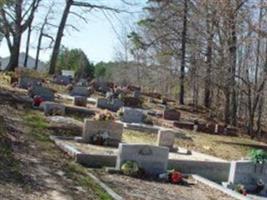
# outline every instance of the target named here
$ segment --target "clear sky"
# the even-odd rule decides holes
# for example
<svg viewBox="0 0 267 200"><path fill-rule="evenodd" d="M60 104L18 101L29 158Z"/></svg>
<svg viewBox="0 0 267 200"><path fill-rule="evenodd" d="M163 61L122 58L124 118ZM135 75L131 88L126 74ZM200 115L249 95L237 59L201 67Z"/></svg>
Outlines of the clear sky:
<svg viewBox="0 0 267 200"><path fill-rule="evenodd" d="M67 24L75 25L80 30L78 32L69 27L66 28L62 44L63 45L69 48L80 48L85 52L90 60L94 62L114 60L115 56L114 48L118 48L119 43L117 37L122 32L121 30L125 28L129 29L129 26L133 25L140 15L146 0L124 0L131 3L129 5L120 0L77 0L80 1L89 2L93 4L110 6L111 7L115 7L124 10L131 11L131 13L121 13L117 14L110 12L106 12L106 17L101 11L97 10L88 12L78 8L72 8L72 10L78 13L87 19L89 23L86 23L74 15L69 16ZM64 0L59 0L54 7L54 15L53 24L58 24L61 16L64 5ZM30 55L35 57L36 49L35 49L38 36L36 31L32 36ZM9 56L9 52L4 40L0 47L0 56L3 57ZM41 53L40 59L44 61L48 60L51 54L51 50L43 50ZM45 13L41 9L36 17L35 24L41 23ZM21 51L25 51L25 45L26 33L24 33L21 45ZM56 30L51 28L46 31L54 36L56 34ZM48 46L48 41L43 41L44 46ZM49 0L43 0L45 5Z"/></svg>

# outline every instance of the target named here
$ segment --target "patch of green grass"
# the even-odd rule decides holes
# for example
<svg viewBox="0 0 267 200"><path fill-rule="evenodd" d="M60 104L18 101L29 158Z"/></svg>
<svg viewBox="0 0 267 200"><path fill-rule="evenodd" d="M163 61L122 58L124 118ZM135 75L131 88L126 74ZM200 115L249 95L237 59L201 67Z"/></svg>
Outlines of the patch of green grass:
<svg viewBox="0 0 267 200"><path fill-rule="evenodd" d="M152 134L137 131L127 130L123 132L123 141L127 143L141 143L152 144L152 145L156 143L156 136L158 135L151 133Z"/></svg>
<svg viewBox="0 0 267 200"><path fill-rule="evenodd" d="M25 124L30 128L29 134L39 141L48 142L49 140L49 131L47 130L48 126L48 124L43 116L38 112L28 111L29 112L25 112L25 115L23 119Z"/></svg>
<svg viewBox="0 0 267 200"><path fill-rule="evenodd" d="M85 188L89 188L93 191L95 192L96 196L97 196L102 200L112 200L112 197L107 193L97 184L95 182L92 178L87 175L86 171L87 169L83 167L78 164L73 162L70 162L66 164L65 168L67 177L73 180L79 185Z"/></svg>

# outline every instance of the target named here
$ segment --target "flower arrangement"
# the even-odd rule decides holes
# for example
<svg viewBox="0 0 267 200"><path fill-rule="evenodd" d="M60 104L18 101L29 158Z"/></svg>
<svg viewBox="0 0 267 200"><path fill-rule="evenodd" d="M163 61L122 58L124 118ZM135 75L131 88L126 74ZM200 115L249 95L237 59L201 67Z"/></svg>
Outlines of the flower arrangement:
<svg viewBox="0 0 267 200"><path fill-rule="evenodd" d="M260 164L264 164L267 160L267 153L264 151L260 149L252 149L250 153L249 154L251 160L256 163Z"/></svg>
<svg viewBox="0 0 267 200"><path fill-rule="evenodd" d="M106 121L115 120L115 119L114 115L110 112L106 110L97 114L96 115L94 119L98 121Z"/></svg>

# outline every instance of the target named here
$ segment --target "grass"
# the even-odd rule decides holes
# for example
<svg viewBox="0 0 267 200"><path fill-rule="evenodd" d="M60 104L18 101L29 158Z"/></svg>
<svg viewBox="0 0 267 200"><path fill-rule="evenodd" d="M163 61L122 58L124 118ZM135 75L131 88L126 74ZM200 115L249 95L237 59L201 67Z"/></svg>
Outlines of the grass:
<svg viewBox="0 0 267 200"><path fill-rule="evenodd" d="M58 157L62 157L61 153L54 144L50 141L49 136L52 133L46 128L50 127L41 113L36 111L26 111L24 118L24 122L30 129L28 136L36 143L47 158L53 160L54 162L58 162ZM64 159L60 159L63 164L62 170L65 170L66 176L74 181L76 185L82 186L83 188L87 188L94 192L96 196L100 199L105 200L110 200L112 199L108 193L107 193L86 174L87 169L72 161Z"/></svg>
<svg viewBox="0 0 267 200"><path fill-rule="evenodd" d="M141 143L152 144L150 145L156 144L156 134L153 134L145 133L137 131L128 130L123 132L123 141L127 143Z"/></svg>
<svg viewBox="0 0 267 200"><path fill-rule="evenodd" d="M252 140L248 138L240 137L233 137L227 136L213 135L202 133L195 133L191 131L182 131L186 136L192 139L184 139L180 138L176 140L176 145L183 147L212 155L228 160L236 160L247 157L251 149L267 149L267 146L259 142Z"/></svg>
<svg viewBox="0 0 267 200"><path fill-rule="evenodd" d="M66 172L66 176L71 179L76 181L77 183L85 188L91 188L100 199L105 200L112 200L112 198L108 193L104 192L102 188L98 185L87 175L86 170L85 168L73 162L68 162L70 163L67 163L65 168Z"/></svg>

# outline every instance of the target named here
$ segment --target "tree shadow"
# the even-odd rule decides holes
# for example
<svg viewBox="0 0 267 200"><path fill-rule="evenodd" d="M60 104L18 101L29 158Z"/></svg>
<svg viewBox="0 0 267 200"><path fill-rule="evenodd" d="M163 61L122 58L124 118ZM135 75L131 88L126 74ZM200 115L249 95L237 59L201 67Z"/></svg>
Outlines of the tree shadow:
<svg viewBox="0 0 267 200"><path fill-rule="evenodd" d="M267 151L267 145L253 144L242 143L236 142L231 142L219 141L215 141L218 143L230 145L240 146L244 147L248 147L257 149L261 149Z"/></svg>

